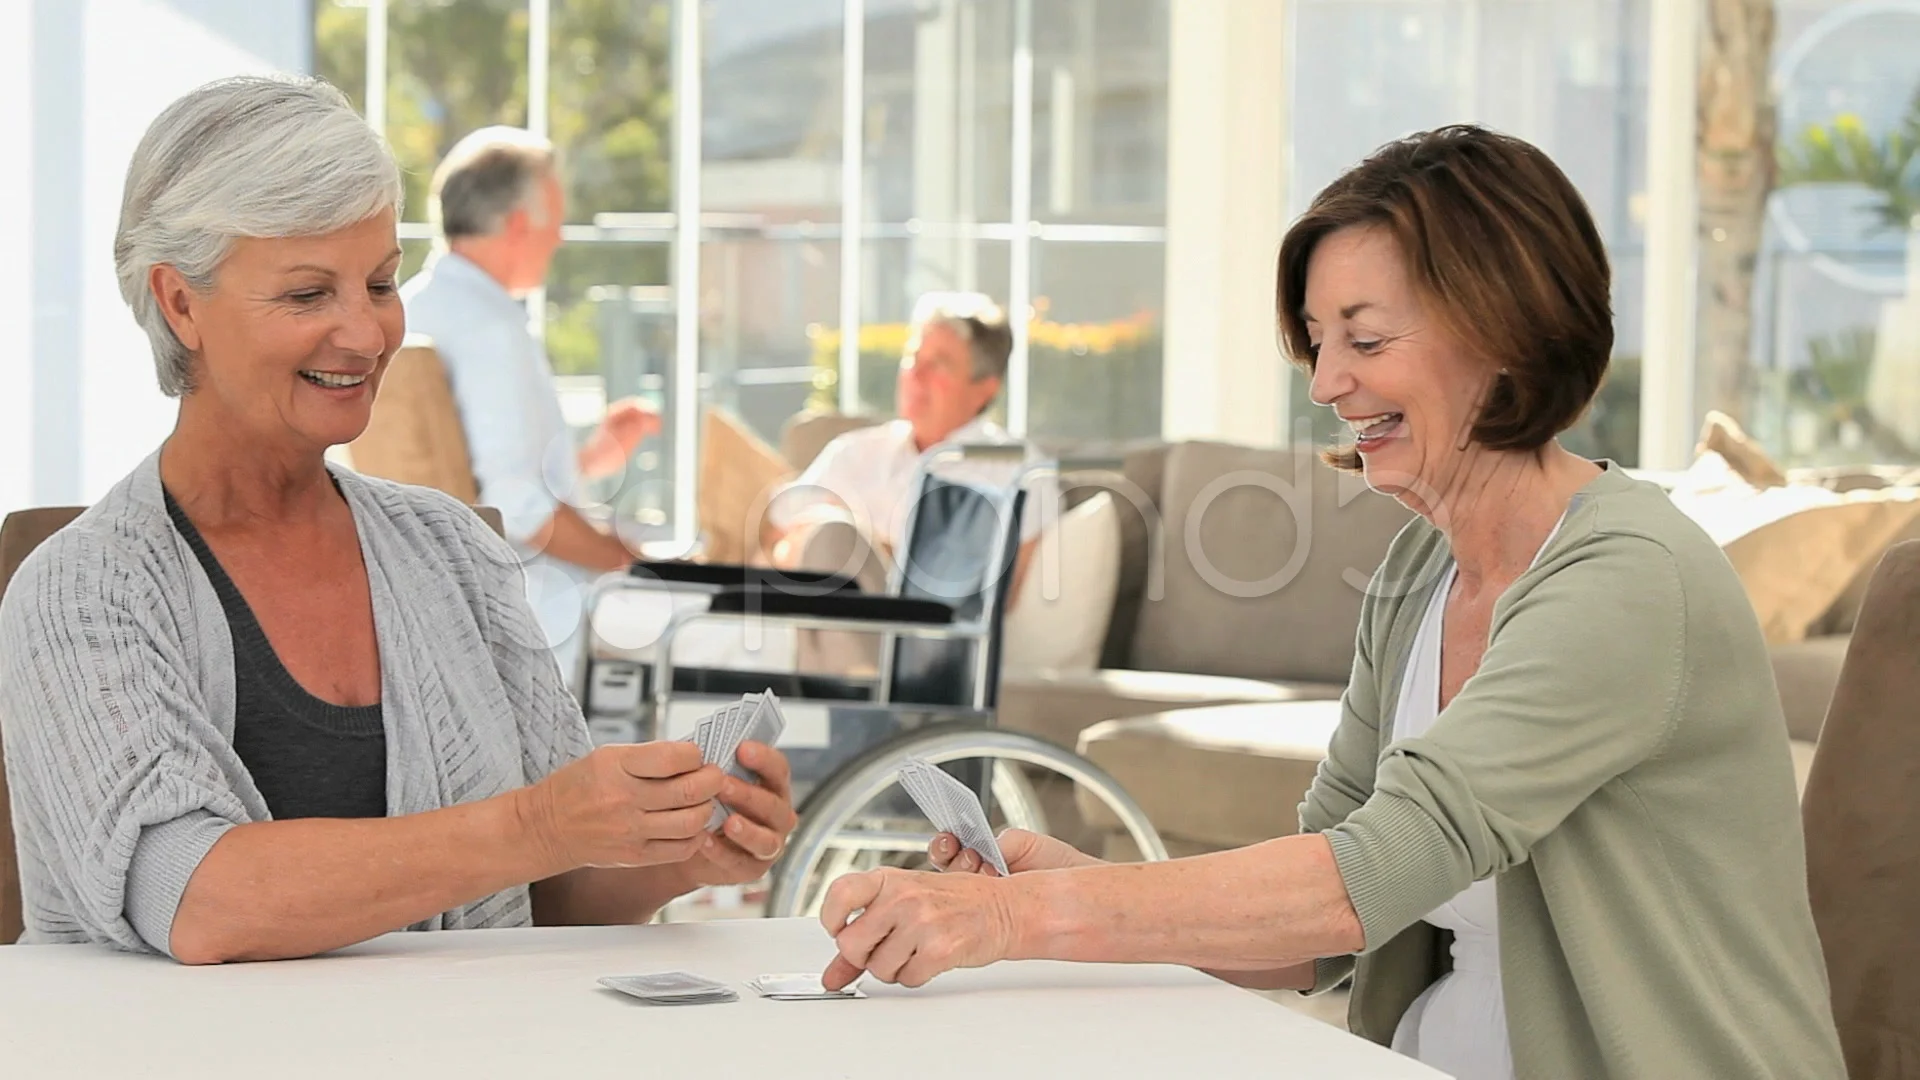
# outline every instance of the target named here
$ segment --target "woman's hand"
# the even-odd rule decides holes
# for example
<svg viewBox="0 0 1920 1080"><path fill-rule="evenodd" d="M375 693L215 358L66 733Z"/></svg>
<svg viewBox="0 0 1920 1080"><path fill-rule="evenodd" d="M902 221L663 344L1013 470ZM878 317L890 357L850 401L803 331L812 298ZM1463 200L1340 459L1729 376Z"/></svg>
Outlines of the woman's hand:
<svg viewBox="0 0 1920 1080"><path fill-rule="evenodd" d="M742 884L760 879L777 860L798 820L791 801L790 765L779 750L758 742L742 742L736 755L741 764L761 777L757 787L730 776L724 779L718 799L735 812L727 817L719 833L688 862L686 869L689 888L712 885Z"/></svg>
<svg viewBox="0 0 1920 1080"><path fill-rule="evenodd" d="M1009 889L1012 883L976 874L944 875L888 868L839 878L830 888L820 918L839 951L821 978L826 989L839 990L867 973L883 982L918 988L946 970L983 966L1009 957L1017 933Z"/></svg>
<svg viewBox="0 0 1920 1080"><path fill-rule="evenodd" d="M1006 829L997 838L1001 851L1011 873L1102 865L1105 861L1079 851L1061 840L1021 829ZM940 833L929 844L928 856L935 869L943 872L983 874L998 877L998 871L975 851L963 848L952 833Z"/></svg>
<svg viewBox="0 0 1920 1080"><path fill-rule="evenodd" d="M705 829L726 777L718 767L702 764L699 748L685 741L603 746L519 792L521 813L536 843L546 850L557 873L583 866L632 867L682 862L700 852L710 839Z"/></svg>

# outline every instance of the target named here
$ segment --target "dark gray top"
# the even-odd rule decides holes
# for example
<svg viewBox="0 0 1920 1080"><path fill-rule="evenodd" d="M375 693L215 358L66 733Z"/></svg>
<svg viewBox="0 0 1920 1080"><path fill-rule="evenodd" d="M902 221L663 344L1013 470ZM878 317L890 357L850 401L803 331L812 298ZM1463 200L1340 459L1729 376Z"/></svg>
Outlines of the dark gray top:
<svg viewBox="0 0 1920 1080"><path fill-rule="evenodd" d="M233 646L235 701L234 749L255 782L274 819L382 817L386 815L386 742L381 705L350 707L330 703L308 692L285 668L247 602L170 492L164 494L167 512L205 570L226 614Z"/></svg>

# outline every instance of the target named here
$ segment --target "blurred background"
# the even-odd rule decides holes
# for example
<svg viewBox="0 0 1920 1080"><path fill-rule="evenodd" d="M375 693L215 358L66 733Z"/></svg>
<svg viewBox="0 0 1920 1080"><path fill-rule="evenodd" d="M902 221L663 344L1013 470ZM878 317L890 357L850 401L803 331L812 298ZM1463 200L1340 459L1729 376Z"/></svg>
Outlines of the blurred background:
<svg viewBox="0 0 1920 1080"><path fill-rule="evenodd" d="M0 16L0 140L16 149L0 176L0 508L91 501L165 437L173 409L156 391L147 346L116 293L110 247L125 164L146 123L176 95L216 75L269 70L317 74L341 86L390 141L408 174L407 273L431 250L425 192L431 168L458 137L483 124L524 125L555 140L568 187L567 241L534 308L572 424L590 429L607 401L638 392L684 426L715 405L770 440L802 408L886 414L910 305L925 290L983 290L1008 303L1019 335L1000 418L1017 434L1083 447L1195 436L1279 445L1324 423L1272 343L1272 259L1281 231L1323 185L1386 139L1449 122L1477 120L1541 144L1587 197L1613 254L1618 332L1614 368L1598 404L1568 441L1579 451L1653 469L1684 466L1708 408L1732 415L1785 466L1920 461L1920 0L13 0ZM650 444L621 509L668 533L691 528L696 464L672 438Z"/></svg>

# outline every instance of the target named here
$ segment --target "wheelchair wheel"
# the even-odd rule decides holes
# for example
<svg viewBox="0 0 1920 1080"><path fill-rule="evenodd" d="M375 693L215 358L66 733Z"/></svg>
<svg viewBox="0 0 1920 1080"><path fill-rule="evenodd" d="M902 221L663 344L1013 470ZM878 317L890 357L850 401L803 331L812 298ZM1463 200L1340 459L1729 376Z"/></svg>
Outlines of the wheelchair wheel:
<svg viewBox="0 0 1920 1080"><path fill-rule="evenodd" d="M1065 776L1088 789L1115 814L1147 862L1167 859L1164 844L1138 804L1103 770L1078 755L1036 737L989 726L941 724L908 732L873 748L843 766L817 788L800 808L800 822L772 875L766 909L768 917L816 916L830 882L842 874L883 866L918 866L933 835L923 820L891 819L868 813L869 807L895 785L902 761L914 756L935 764L984 759L992 769L991 788L1008 826L1045 832L1045 818L1021 766L1035 767Z"/></svg>

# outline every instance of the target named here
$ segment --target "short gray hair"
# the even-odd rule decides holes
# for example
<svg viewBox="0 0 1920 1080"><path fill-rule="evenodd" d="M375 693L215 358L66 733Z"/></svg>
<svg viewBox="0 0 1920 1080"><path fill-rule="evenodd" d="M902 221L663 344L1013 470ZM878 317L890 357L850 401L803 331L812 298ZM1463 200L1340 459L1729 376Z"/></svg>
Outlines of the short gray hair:
<svg viewBox="0 0 1920 1080"><path fill-rule="evenodd" d="M497 234L512 211L525 206L537 221L546 213L538 182L555 171L555 150L549 141L521 129L497 126L475 130L455 144L435 172L430 189L430 215L447 240Z"/></svg>
<svg viewBox="0 0 1920 1080"><path fill-rule="evenodd" d="M161 392L175 398L192 390L191 355L172 331L148 282L153 266L173 265L196 291L207 291L236 239L322 235L348 228L389 209L398 214L403 193L399 170L384 144L337 89L318 79L247 75L202 85L166 108L147 129L129 164L113 251L121 294L152 343Z"/></svg>
<svg viewBox="0 0 1920 1080"><path fill-rule="evenodd" d="M922 296L916 304L911 320L916 341L920 331L930 326L944 326L969 345L972 379L976 381L991 377L1005 380L1013 347L1013 336L1006 312L988 296L977 293L930 293Z"/></svg>

